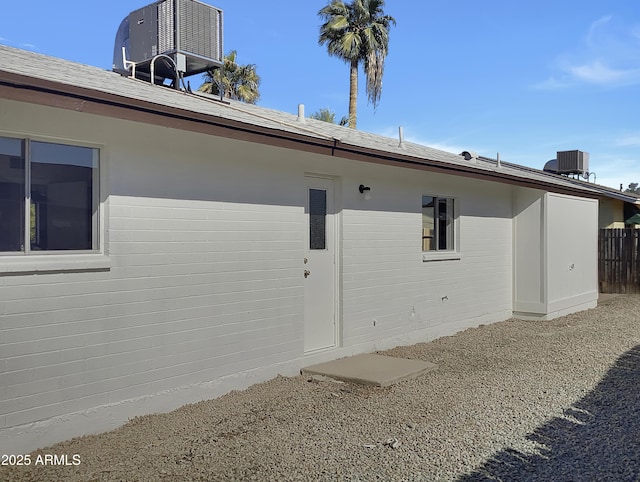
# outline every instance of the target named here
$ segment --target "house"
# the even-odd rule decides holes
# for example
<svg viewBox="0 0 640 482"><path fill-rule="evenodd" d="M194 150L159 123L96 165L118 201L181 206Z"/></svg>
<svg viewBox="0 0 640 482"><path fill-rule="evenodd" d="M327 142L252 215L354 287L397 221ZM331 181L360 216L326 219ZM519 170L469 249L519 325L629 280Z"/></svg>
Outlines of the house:
<svg viewBox="0 0 640 482"><path fill-rule="evenodd" d="M599 198L598 225L599 229L606 229L632 227L640 223L640 216L636 216L640 213L640 198L637 194L625 192L598 185L591 185L602 192ZM574 180L574 182L585 184L584 181Z"/></svg>
<svg viewBox="0 0 640 482"><path fill-rule="evenodd" d="M636 228L640 223L640 200L636 194L628 193L619 193L623 196L616 197L612 195L606 199L600 200L600 207L599 226L601 229L624 228Z"/></svg>
<svg viewBox="0 0 640 482"><path fill-rule="evenodd" d="M136 415L169 410L281 375L295 375L304 366L345 356L429 340L482 324L518 317L543 320L596 306L598 201L603 192L592 185L479 158L471 153L455 154L268 109L168 89L95 68L0 45L0 445L4 453L19 453L79 435L113 429Z"/></svg>

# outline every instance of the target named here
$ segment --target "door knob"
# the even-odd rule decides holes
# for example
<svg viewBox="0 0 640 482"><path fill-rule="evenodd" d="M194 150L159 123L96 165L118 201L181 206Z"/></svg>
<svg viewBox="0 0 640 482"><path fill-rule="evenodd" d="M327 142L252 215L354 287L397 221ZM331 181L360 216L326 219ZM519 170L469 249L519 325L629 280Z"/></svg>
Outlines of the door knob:
<svg viewBox="0 0 640 482"><path fill-rule="evenodd" d="M310 274L310 270L304 270L304 277L307 278Z"/></svg>

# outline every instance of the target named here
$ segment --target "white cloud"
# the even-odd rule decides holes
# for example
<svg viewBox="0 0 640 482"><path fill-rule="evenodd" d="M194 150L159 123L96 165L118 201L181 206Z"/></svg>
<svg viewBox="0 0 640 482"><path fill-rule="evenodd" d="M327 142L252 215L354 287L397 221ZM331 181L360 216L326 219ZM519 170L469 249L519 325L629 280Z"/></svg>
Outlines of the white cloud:
<svg viewBox="0 0 640 482"><path fill-rule="evenodd" d="M619 19L611 15L606 15L591 23L582 43L572 52L566 52L561 55L553 62L552 73L546 80L533 84L532 88L544 90L558 90L582 84L586 84L611 87L640 84L640 68L638 68L638 58L640 58L640 25L627 25L623 19Z"/></svg>
<svg viewBox="0 0 640 482"><path fill-rule="evenodd" d="M638 134L631 134L623 136L615 140L614 143L616 146L629 147L635 146L640 147L640 133Z"/></svg>
<svg viewBox="0 0 640 482"><path fill-rule="evenodd" d="M640 82L640 69L618 69L610 67L599 60L594 60L590 62L582 65L567 66L566 70L574 79L592 84L609 85L636 84Z"/></svg>
<svg viewBox="0 0 640 482"><path fill-rule="evenodd" d="M603 26L611 21L614 15L606 15L593 22L590 26L588 33L586 37L586 41L589 45L594 41L599 29Z"/></svg>
<svg viewBox="0 0 640 482"><path fill-rule="evenodd" d="M640 164L637 159L632 159L625 157L617 157L613 155L605 155L590 164L591 171L596 173L596 182L602 185L617 189L622 185L625 190L630 182L640 182Z"/></svg>
<svg viewBox="0 0 640 482"><path fill-rule="evenodd" d="M573 84L566 79L560 79L554 76L552 76L545 80L538 83L532 85L532 88L539 90L559 90L569 87Z"/></svg>

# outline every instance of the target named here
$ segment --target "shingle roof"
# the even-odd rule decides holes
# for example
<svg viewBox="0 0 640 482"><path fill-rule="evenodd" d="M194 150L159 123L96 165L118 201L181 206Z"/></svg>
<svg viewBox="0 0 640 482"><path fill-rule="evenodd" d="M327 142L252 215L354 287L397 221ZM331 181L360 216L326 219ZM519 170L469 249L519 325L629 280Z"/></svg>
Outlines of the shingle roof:
<svg viewBox="0 0 640 482"><path fill-rule="evenodd" d="M502 166L507 166L512 169L523 171L538 176L546 176L546 178L561 178L563 182L572 184L578 186L594 189L604 197L609 197L640 205L640 195L619 190L610 187L588 182L577 178L569 177L521 165L505 162L501 162ZM497 160L483 157L484 161L497 163Z"/></svg>
<svg viewBox="0 0 640 482"><path fill-rule="evenodd" d="M630 202L637 202L637 197L591 183L587 183L505 162L498 165L496 161L482 157L468 161L460 155L405 141L400 145L399 139L382 136L308 118L301 122L297 119L297 115L239 102L221 102L213 97L198 93L188 93L129 78L99 68L0 45L0 84L9 85L18 77L22 86L37 80L51 82L62 89L66 86L81 89L89 96L104 94L117 98L122 105L131 102L144 102L153 109L176 108L188 115L198 115L213 119L234 122L252 128L258 128L285 136L293 135L313 141L332 142L343 150L351 150L365 156L379 156L411 166L450 168L454 171L476 174L497 182L511 182L536 185L553 190L580 192L590 197L612 197ZM9 81L3 73L12 74Z"/></svg>

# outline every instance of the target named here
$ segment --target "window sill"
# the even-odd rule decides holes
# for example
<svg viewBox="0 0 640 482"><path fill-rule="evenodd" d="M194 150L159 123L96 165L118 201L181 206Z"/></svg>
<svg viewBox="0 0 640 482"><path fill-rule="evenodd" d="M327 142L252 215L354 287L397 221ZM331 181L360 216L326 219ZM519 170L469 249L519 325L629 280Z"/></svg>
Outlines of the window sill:
<svg viewBox="0 0 640 482"><path fill-rule="evenodd" d="M53 255L6 256L0 256L0 274L34 273L80 271L107 270L111 268L111 262L108 256L101 254L67 254L61 255L55 254Z"/></svg>
<svg viewBox="0 0 640 482"><path fill-rule="evenodd" d="M422 261L425 262L440 261L457 260L461 260L462 256L460 253L451 251L447 251L443 252L422 252Z"/></svg>

